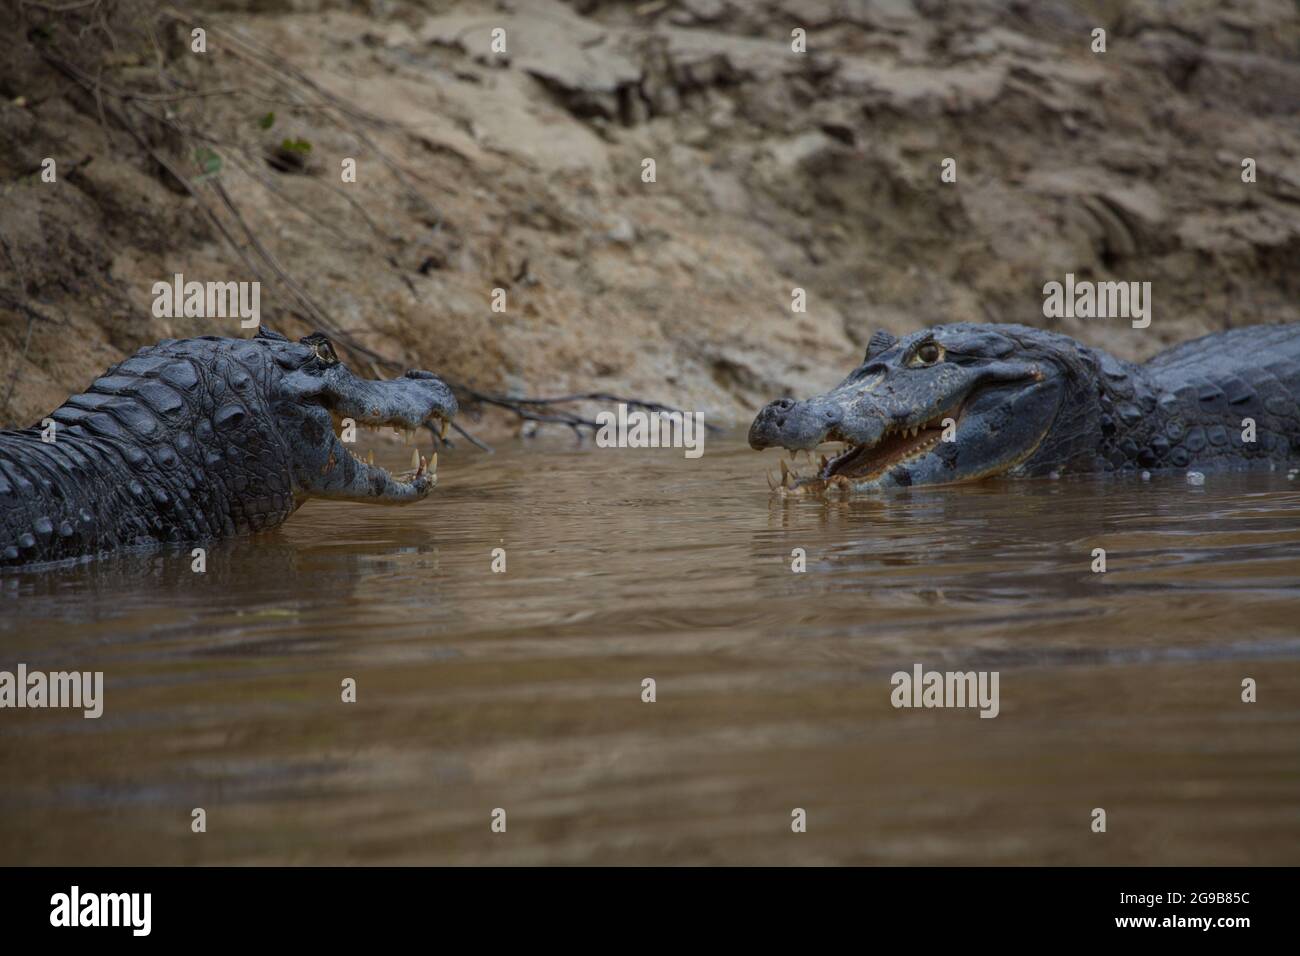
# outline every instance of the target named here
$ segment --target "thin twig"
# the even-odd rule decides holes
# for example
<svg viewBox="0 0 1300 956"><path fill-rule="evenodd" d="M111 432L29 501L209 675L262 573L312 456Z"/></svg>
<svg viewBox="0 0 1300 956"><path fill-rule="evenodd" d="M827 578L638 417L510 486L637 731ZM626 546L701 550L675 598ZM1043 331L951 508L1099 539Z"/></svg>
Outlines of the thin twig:
<svg viewBox="0 0 1300 956"><path fill-rule="evenodd" d="M101 0L75 0L66 4L58 5L41 2L37 0L19 0L19 7L30 6L49 12L62 13L98 5Z"/></svg>

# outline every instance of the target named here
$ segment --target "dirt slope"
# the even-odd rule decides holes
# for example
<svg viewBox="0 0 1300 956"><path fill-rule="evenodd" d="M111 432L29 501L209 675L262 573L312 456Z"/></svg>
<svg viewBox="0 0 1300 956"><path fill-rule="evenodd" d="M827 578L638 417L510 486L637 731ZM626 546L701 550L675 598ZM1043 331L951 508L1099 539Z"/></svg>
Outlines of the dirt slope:
<svg viewBox="0 0 1300 956"><path fill-rule="evenodd" d="M597 388L667 401L723 421L745 421L765 399L831 385L852 365L871 331L962 320L1044 323L1042 284L1065 275L1153 282L1154 322L1144 331L1117 320L1065 320L1061 329L1131 359L1226 325L1300 320L1300 13L1286 0L1105 3L879 0L438 3L372 2L205 3L176 14L155 4L105 1L62 13L4 0L0 74L0 420L27 424L125 353L164 336L239 332L233 320L154 318L151 285L178 272L195 280L263 280L263 321L299 335L324 319L368 349L490 388L548 394ZM807 289L807 313L791 312L792 288ZM957 183L940 181L943 158L957 159ZM1241 182L1242 158L1257 161L1258 182ZM57 182L40 180L43 158L57 159ZM207 52L190 50L193 27L206 29ZM1107 52L1090 51L1093 28L1106 29ZM793 29L807 31L807 54L790 50ZM357 182L341 181L342 159L357 160ZM506 312L492 312L492 289L505 289ZM506 53L491 50L495 28L505 30ZM655 160L656 182L642 181L644 159Z"/></svg>

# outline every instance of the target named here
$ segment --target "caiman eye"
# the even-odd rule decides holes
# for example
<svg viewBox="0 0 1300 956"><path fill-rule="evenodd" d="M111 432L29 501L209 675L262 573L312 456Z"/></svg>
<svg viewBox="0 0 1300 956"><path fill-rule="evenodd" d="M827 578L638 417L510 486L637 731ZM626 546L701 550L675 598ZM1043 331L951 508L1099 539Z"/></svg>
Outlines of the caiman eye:
<svg viewBox="0 0 1300 956"><path fill-rule="evenodd" d="M329 365L338 364L339 361L330 343L326 340L321 339L312 343L312 347L317 357Z"/></svg>
<svg viewBox="0 0 1300 956"><path fill-rule="evenodd" d="M915 366L922 365L933 365L943 358L943 349L935 342L929 341L920 345L914 354L910 364Z"/></svg>

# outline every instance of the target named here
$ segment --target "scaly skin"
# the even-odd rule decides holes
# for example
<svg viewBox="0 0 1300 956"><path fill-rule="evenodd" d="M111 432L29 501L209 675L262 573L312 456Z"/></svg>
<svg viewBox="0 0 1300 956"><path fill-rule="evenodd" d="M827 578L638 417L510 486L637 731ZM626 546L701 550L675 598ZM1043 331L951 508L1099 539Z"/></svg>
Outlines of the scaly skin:
<svg viewBox="0 0 1300 956"><path fill-rule="evenodd" d="M263 328L254 339L202 338L158 343L117 365L50 415L56 424L53 443L42 440L42 426L0 433L0 566L17 566L102 555L123 548L156 546L165 542L202 542L276 527L311 496L394 505L416 501L430 493L437 478L422 465L405 481L357 459L335 435L335 422L348 417L363 425L409 429L450 420L458 410L450 390L429 372L415 371L388 382L361 380L339 363L325 337L317 334L295 343Z"/></svg>
<svg viewBox="0 0 1300 956"><path fill-rule="evenodd" d="M849 450L826 462L812 478L783 480L783 487L809 491L837 488L851 491L970 481L994 475L1030 476L1052 474L1177 469L1217 470L1257 467L1283 468L1300 464L1300 326L1256 326L1214 334L1177 346L1142 364L1127 363L1059 334L1017 325L954 324L917 332L900 341L881 331L873 337L862 365L832 391L801 402L779 398L760 411L749 431L751 447L811 450L824 442L845 442ZM1243 441L1244 419L1255 422L1255 442Z"/></svg>

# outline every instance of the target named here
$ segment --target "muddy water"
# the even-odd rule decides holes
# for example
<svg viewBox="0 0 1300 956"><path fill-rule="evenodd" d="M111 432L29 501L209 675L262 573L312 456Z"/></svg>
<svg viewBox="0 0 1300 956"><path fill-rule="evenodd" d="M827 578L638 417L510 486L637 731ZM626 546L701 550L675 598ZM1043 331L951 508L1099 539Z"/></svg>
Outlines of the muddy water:
<svg viewBox="0 0 1300 956"><path fill-rule="evenodd" d="M698 462L668 451L576 450L567 445L443 455L441 487L430 501L406 510L310 503L280 532L212 549L206 574L192 574L188 555L136 557L1 582L0 668L104 670L106 709L98 721L64 711L0 710L0 863L1137 863L1300 863L1300 484L1277 473L1207 480L1006 482L842 502L771 500L761 472L777 458L717 439ZM998 671L1001 713L892 708L890 675L919 663L927 669ZM1258 681L1258 703L1240 702L1244 677ZM1093 807L1107 810L1107 833L1090 832ZM807 810L807 833L791 833L792 808ZM791 573L791 549L806 549L807 573ZM1095 547L1107 549L1107 573L1090 572ZM190 832L194 807L207 811L207 833ZM493 808L506 809L506 833L490 832ZM341 702L341 681L357 681L357 703ZM493 548L505 548L506 573L491 573ZM656 703L641 701L645 677L656 680ZM397 466L406 456L392 447L379 459Z"/></svg>

